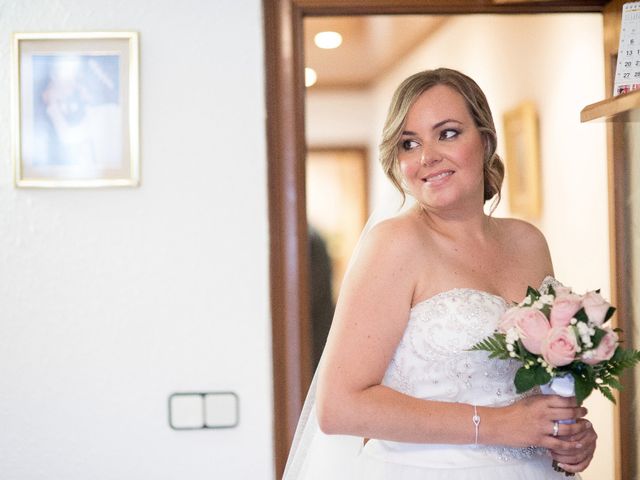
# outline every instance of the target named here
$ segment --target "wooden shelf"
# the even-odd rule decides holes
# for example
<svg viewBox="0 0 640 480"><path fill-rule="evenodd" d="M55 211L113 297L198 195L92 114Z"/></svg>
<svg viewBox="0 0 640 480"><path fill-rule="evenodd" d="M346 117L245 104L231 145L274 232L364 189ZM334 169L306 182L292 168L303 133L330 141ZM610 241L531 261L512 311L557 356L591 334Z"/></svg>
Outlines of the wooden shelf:
<svg viewBox="0 0 640 480"><path fill-rule="evenodd" d="M617 115L640 107L640 90L636 90L628 93L619 95L587 106L582 109L580 116L582 122L592 121L597 119L606 120L612 120Z"/></svg>

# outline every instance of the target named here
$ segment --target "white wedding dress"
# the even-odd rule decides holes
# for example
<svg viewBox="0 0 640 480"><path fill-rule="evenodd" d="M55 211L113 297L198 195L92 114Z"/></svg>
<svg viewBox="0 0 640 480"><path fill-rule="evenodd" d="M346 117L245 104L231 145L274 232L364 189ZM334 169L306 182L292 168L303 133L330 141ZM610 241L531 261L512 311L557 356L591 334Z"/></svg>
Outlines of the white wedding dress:
<svg viewBox="0 0 640 480"><path fill-rule="evenodd" d="M470 347L493 333L500 317L509 305L504 299L489 293L472 289L460 288L440 293L416 305L411 309L407 327L387 370L382 384L413 397L446 402L457 402L481 406L505 406L523 397L515 392L514 376L519 366L517 362L489 359L486 352L469 351ZM301 421L284 476L284 480L356 480L531 480L566 479L565 475L554 471L551 466L552 460L545 449L538 448L512 448L501 446L416 444L372 439L363 446L363 440L357 437L324 435L317 427L312 401ZM474 430L471 407L469 413L470 438ZM549 276L542 285L543 289L556 281Z"/></svg>

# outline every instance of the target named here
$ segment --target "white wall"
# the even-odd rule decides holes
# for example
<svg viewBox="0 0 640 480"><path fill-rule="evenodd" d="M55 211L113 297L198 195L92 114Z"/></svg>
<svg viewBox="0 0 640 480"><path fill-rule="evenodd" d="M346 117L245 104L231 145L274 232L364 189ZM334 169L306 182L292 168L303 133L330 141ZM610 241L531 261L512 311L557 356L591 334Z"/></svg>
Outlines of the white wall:
<svg viewBox="0 0 640 480"><path fill-rule="evenodd" d="M344 89L320 90L308 89L306 99L306 140L309 147L322 146L366 145L371 141L373 105L370 92L357 89Z"/></svg>
<svg viewBox="0 0 640 480"><path fill-rule="evenodd" d="M0 477L4 479L273 479L272 438L272 397L268 265L263 38L260 0L175 1L163 0L39 0L19 1L0 0L0 306ZM140 33L142 186L130 189L56 190L15 189L12 185L9 120L10 108L9 52L11 31L133 30ZM240 396L240 424L236 429L180 432L168 428L167 399L172 392L230 390Z"/></svg>
<svg viewBox="0 0 640 480"><path fill-rule="evenodd" d="M461 70L475 79L484 90L492 107L499 137L502 144L502 114L524 100L532 100L536 103L540 120L541 151L544 197L543 215L538 224L548 239L558 279L580 291L601 287L604 294L609 295L609 262L605 126L601 123L579 124L579 113L581 108L604 97L604 77L602 19L599 14L564 14L515 16L477 15L453 17L426 42L418 47L392 71L367 92L370 96L368 111L374 113L368 123L371 129L370 149L375 152L391 95L401 80L418 71L443 66ZM605 480L613 478L613 415L611 405L596 394L586 402L599 435L599 447L592 465L583 476L584 480ZM377 197L389 198L389 184L372 154L375 165L371 168L373 205ZM344 117L341 123L309 123L308 128L326 132L362 118L358 115L352 118ZM505 188L497 216L508 215L508 196Z"/></svg>

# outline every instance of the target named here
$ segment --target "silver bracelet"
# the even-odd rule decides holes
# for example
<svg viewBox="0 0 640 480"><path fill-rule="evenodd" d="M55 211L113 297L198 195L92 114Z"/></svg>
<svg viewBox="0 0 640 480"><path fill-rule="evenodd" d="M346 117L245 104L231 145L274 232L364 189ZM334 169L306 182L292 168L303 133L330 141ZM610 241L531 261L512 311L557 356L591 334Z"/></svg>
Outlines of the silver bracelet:
<svg viewBox="0 0 640 480"><path fill-rule="evenodd" d="M474 410L474 414L472 418L472 421L474 425L475 429L475 444L477 445L478 443L479 427L481 419L477 412L477 406L473 405Z"/></svg>

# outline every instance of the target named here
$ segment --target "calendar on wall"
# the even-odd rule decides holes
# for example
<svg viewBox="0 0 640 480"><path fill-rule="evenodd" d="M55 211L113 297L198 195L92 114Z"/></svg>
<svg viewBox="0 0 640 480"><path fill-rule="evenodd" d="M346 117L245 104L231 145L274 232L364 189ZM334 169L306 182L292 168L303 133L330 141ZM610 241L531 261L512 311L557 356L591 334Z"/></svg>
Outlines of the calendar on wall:
<svg viewBox="0 0 640 480"><path fill-rule="evenodd" d="M623 4L622 19L620 33L620 38L614 83L614 96L634 90L640 89L640 1L627 3Z"/></svg>

